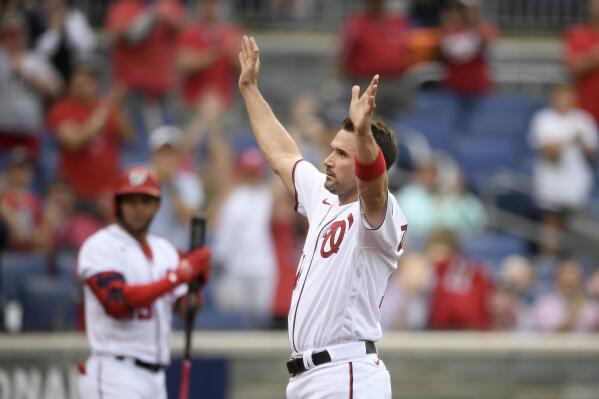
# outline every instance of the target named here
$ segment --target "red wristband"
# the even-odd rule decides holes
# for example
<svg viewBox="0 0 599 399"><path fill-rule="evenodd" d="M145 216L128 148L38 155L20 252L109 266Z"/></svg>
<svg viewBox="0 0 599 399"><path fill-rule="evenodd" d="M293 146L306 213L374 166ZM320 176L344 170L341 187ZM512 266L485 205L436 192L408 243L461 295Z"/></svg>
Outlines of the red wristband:
<svg viewBox="0 0 599 399"><path fill-rule="evenodd" d="M368 181L374 180L386 172L386 163L382 151L380 147L378 147L379 151L377 157L372 163L368 164L361 163L356 156L355 161L355 173L359 180Z"/></svg>

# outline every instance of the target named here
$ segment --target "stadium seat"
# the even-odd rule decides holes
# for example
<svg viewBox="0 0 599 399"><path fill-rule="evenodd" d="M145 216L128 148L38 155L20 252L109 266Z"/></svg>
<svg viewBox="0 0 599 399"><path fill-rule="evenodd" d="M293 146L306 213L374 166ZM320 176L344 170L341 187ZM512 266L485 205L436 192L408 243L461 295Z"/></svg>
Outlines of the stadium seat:
<svg viewBox="0 0 599 399"><path fill-rule="evenodd" d="M464 253L473 258L482 261L491 266L491 272L495 273L500 265L501 261L506 257L512 255L522 255L526 254L526 242L519 238L511 235L493 232L481 236L473 237L464 241L463 248Z"/></svg>
<svg viewBox="0 0 599 399"><path fill-rule="evenodd" d="M480 135L495 136L525 137L528 130L529 123L533 113L541 107L542 103L535 100L523 97L503 95L493 95L482 98L481 99L468 122L466 131Z"/></svg>
<svg viewBox="0 0 599 399"><path fill-rule="evenodd" d="M513 168L516 163L514 143L509 138L503 137L465 137L458 140L454 143L454 154L458 162L464 170L467 176L469 183L476 189L483 187L486 178L495 171L501 168Z"/></svg>
<svg viewBox="0 0 599 399"><path fill-rule="evenodd" d="M60 330L75 328L75 311L76 287L63 279L54 278L46 276L30 276L24 283L23 289L24 293L23 304L23 328L26 330Z"/></svg>
<svg viewBox="0 0 599 399"><path fill-rule="evenodd" d="M33 276L45 275L47 272L45 259L40 254L33 254L13 252L3 253L0 260L1 275L0 285L4 298L21 300L23 297L23 284L25 280Z"/></svg>

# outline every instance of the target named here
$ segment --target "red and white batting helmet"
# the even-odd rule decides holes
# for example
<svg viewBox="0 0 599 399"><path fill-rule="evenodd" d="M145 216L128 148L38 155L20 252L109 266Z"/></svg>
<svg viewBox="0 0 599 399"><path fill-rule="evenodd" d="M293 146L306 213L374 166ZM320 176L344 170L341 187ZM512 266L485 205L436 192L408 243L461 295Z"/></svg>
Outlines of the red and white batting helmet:
<svg viewBox="0 0 599 399"><path fill-rule="evenodd" d="M127 169L119 176L114 194L115 199L119 196L130 194L143 194L160 199L161 195L161 188L160 183L155 173L146 167L136 166Z"/></svg>

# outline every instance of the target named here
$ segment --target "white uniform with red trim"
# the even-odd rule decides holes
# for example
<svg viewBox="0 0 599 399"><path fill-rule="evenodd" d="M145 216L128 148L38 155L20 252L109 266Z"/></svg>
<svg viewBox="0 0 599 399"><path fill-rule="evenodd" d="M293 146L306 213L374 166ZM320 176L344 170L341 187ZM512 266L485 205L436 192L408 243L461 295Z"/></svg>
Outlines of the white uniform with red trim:
<svg viewBox="0 0 599 399"><path fill-rule="evenodd" d="M294 357L304 356L304 364L309 370L291 378L287 390L287 398L391 398L390 377L385 367L375 354L356 353L356 348L361 348L360 341L378 341L382 336L379 307L383 299L389 277L396 269L398 259L402 252L402 242L407 226L407 221L392 194L388 194L385 217L381 226L370 226L362 214L359 201L340 206L337 196L329 192L324 186L326 176L309 163L301 160L294 166L293 177L296 193L297 211L308 218L309 229L298 269L288 321L289 327L289 338ZM307 355L325 349L338 356L332 356L332 362L313 367Z"/></svg>
<svg viewBox="0 0 599 399"><path fill-rule="evenodd" d="M149 308L135 309L132 319L117 319L107 314L97 297L87 285L84 288L85 312L86 329L92 352L86 364L86 373L80 378L80 392L82 398L125 399L166 398L166 391L164 371L151 371L135 364L135 359L150 364L167 366L170 360L169 340L173 305L176 299L186 294L188 285L183 284L157 300ZM167 271L177 269L179 262L179 256L176 250L167 240L150 234L147 238L147 243L151 252L151 258L146 255L141 245L121 227L115 224L105 228L88 238L80 250L78 262L78 275L84 281L99 273L114 272L122 274L127 284L147 284L164 278Z"/></svg>

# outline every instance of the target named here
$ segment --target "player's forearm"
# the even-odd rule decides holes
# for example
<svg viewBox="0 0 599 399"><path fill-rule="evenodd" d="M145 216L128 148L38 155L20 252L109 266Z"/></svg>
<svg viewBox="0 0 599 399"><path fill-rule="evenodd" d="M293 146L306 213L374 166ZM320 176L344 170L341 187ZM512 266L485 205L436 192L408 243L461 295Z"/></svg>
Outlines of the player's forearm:
<svg viewBox="0 0 599 399"><path fill-rule="evenodd" d="M301 155L296 144L289 134L277 119L269 105L263 97L256 85L249 85L240 89L243 96L253 132L259 147L268 162L276 173L282 163L278 160L295 156L300 159Z"/></svg>
<svg viewBox="0 0 599 399"><path fill-rule="evenodd" d="M386 172L384 172L373 178L367 178L358 172L357 185L360 198L364 212L369 223L374 226L379 226L384 217L385 208L387 199L388 183ZM368 168L377 162L380 150L370 130L366 132L356 132L356 152L357 168Z"/></svg>

